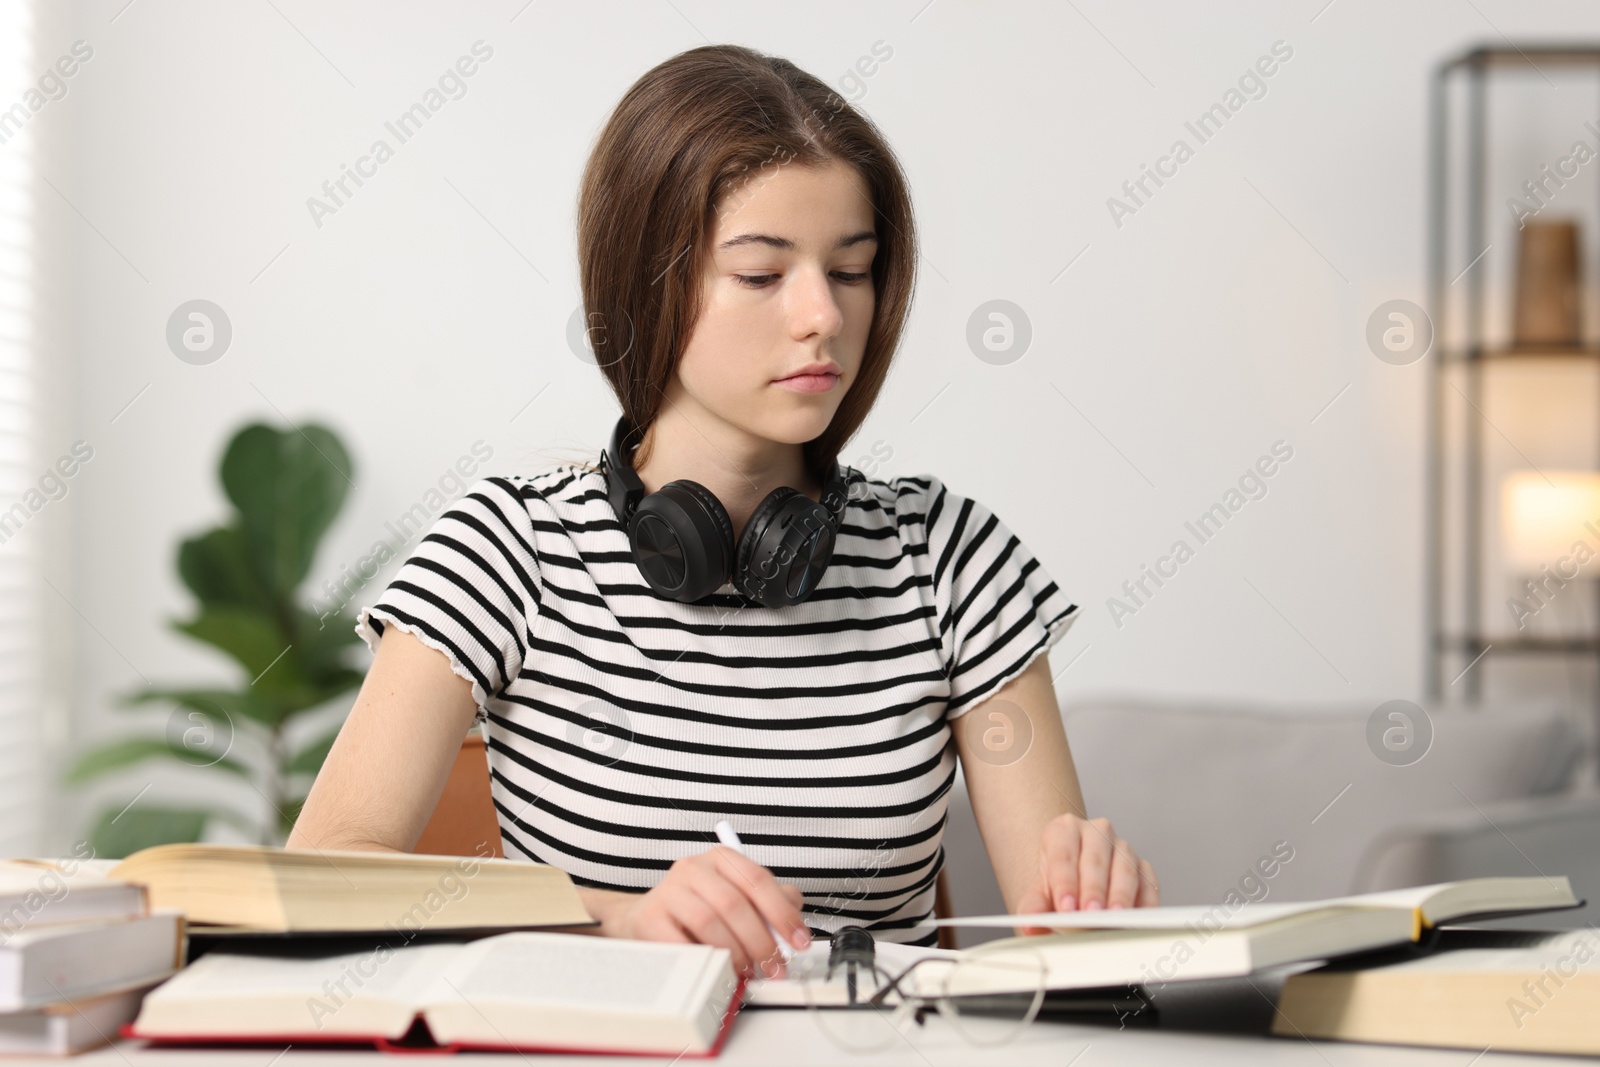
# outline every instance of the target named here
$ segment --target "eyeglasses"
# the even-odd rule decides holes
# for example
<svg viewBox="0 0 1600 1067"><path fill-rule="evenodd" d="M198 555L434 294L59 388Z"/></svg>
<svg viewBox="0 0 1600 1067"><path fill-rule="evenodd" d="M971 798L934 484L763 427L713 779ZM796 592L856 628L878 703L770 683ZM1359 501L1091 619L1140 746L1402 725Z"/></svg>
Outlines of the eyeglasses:
<svg viewBox="0 0 1600 1067"><path fill-rule="evenodd" d="M906 1038L909 1022L921 1027L928 1012L936 1010L967 1044L992 1047L1009 1043L1037 1017L1045 992L1045 962L1039 952L1011 945L1002 953L986 953L982 945L954 957L923 957L893 975L877 959L871 934L861 927L847 926L833 934L826 961L818 954L791 961L788 975L798 983L812 1020L834 1044L846 1050L868 1052L882 1049Z"/></svg>

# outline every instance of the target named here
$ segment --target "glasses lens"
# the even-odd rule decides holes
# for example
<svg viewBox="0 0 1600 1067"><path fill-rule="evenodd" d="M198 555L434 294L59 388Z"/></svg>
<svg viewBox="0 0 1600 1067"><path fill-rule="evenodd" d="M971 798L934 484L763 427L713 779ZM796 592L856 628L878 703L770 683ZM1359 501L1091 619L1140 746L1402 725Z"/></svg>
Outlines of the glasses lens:
<svg viewBox="0 0 1600 1067"><path fill-rule="evenodd" d="M928 971L919 981L917 991L939 998L940 1009L965 1039L975 1045L1001 1045L1013 1039L1036 1017L1044 995L1046 969L1042 956L1032 950L1010 946L1004 954L984 955L981 945L959 959L932 961L918 969Z"/></svg>
<svg viewBox="0 0 1600 1067"><path fill-rule="evenodd" d="M801 956L789 963L788 975L799 987L811 1022L837 1047L854 1052L869 1052L884 1049L900 1040L896 1027L901 1024L898 999L891 990L884 1005L872 1006L868 1004L888 982L881 969L869 966L836 965L829 976L826 956L809 958ZM853 1001L851 995L852 972L854 981Z"/></svg>

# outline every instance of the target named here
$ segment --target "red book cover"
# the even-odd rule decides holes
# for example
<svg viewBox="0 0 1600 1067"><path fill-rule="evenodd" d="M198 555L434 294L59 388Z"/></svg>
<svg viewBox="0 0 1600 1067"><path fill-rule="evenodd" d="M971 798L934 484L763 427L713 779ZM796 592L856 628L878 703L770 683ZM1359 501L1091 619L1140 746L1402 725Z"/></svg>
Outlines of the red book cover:
<svg viewBox="0 0 1600 1067"><path fill-rule="evenodd" d="M557 1046L539 1046L459 1041L443 1045L404 1043L380 1036L334 1035L313 1032L264 1035L229 1034L159 1034L138 1031L134 1022L126 1023L119 1030L120 1037L145 1040L157 1046L180 1045L353 1045L374 1047L385 1052L400 1054L442 1054L468 1050L529 1053L551 1053L604 1055L675 1056L682 1059L713 1058L719 1055L742 1005L747 979L740 976L711 1048L704 1052L684 1052L674 1049L644 1050ZM419 1012L409 1033L426 1032L426 1026Z"/></svg>

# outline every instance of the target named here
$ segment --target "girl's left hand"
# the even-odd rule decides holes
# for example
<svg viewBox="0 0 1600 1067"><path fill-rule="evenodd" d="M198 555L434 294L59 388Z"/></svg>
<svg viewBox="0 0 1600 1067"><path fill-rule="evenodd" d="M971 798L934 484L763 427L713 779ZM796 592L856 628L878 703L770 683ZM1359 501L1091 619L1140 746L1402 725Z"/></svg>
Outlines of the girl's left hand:
<svg viewBox="0 0 1600 1067"><path fill-rule="evenodd" d="M1016 914L1112 908L1154 906L1159 903L1159 886L1150 863L1138 857L1128 842L1116 836L1108 818L1085 819L1073 813L1064 813L1047 824L1041 834L1039 872L1033 885L1019 899ZM1049 933L1047 928L1025 926L1016 928L1019 935Z"/></svg>

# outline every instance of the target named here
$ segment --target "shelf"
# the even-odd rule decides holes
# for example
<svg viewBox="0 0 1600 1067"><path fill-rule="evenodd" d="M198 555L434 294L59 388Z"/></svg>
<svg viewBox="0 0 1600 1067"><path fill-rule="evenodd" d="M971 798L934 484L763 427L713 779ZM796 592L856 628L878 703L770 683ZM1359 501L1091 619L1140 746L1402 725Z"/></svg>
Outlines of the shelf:
<svg viewBox="0 0 1600 1067"><path fill-rule="evenodd" d="M1540 360L1581 360L1590 359L1600 361L1600 344L1570 345L1483 346L1463 349L1459 348L1445 348L1440 350L1440 363L1452 365L1480 363L1493 361L1516 362Z"/></svg>
<svg viewBox="0 0 1600 1067"><path fill-rule="evenodd" d="M1600 64L1600 43L1589 45L1555 42L1548 44L1527 44L1513 48L1481 47L1470 50L1440 64L1440 71L1448 71L1459 67L1482 66L1509 66L1527 69L1532 61L1539 60L1551 63Z"/></svg>
<svg viewBox="0 0 1600 1067"><path fill-rule="evenodd" d="M1589 331L1575 344L1521 344L1514 342L1515 295L1489 286L1489 271L1509 257L1505 215L1496 202L1491 161L1514 161L1507 148L1531 159L1521 119L1509 106L1549 111L1548 102L1523 95L1505 101L1499 87L1550 73L1600 73L1600 40L1514 42L1503 37L1472 43L1434 65L1428 96L1428 304L1435 319L1431 357L1422 361L1426 374L1425 644L1427 692L1437 699L1458 682L1467 702L1481 701L1490 670L1462 670L1462 665L1514 657L1538 674L1558 668L1562 657L1600 663L1600 632L1519 631L1487 602L1501 564L1485 557L1493 542L1495 487L1488 478L1501 470L1491 442L1512 438L1483 414L1500 397L1520 402L1520 391L1537 383L1583 402L1595 401L1600 339ZM1593 419L1563 416L1561 425L1543 417L1540 432L1587 454ZM1490 327L1491 306L1510 296L1505 326ZM1582 262L1590 262L1594 236L1587 225ZM1600 722L1600 688L1588 698ZM1481 249L1466 267L1454 260ZM1497 260L1479 264L1493 247ZM1518 417L1541 418L1536 407ZM1600 467L1599 459L1576 466Z"/></svg>
<svg viewBox="0 0 1600 1067"><path fill-rule="evenodd" d="M1466 652L1482 652L1485 648L1492 653L1531 654L1570 654L1587 652L1600 653L1600 636L1546 637L1498 637L1487 635L1475 638L1464 635L1439 635L1437 642L1438 648Z"/></svg>

